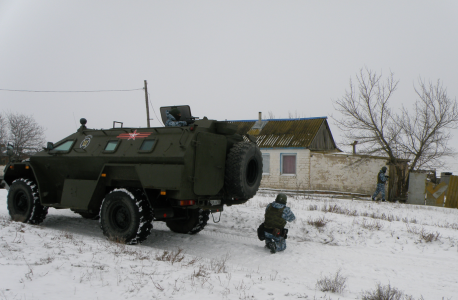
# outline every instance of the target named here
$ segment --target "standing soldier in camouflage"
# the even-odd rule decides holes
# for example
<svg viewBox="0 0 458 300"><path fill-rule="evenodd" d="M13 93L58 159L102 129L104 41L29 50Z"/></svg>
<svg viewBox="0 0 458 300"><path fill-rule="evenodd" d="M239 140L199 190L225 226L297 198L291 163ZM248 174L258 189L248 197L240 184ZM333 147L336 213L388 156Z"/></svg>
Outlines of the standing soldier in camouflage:
<svg viewBox="0 0 458 300"><path fill-rule="evenodd" d="M385 175L387 169L388 168L384 166L379 172L377 176L377 187L375 192L372 197L372 199L374 202L376 197L380 192L382 197L382 202L385 202L385 184L387 180L387 178L389 178L390 177Z"/></svg>
<svg viewBox="0 0 458 300"><path fill-rule="evenodd" d="M179 109L175 107L169 112L170 111L166 110L167 122L166 120L165 126L167 127L171 126L172 127L177 127L186 126L195 122L193 120L181 121L180 122L181 114L181 113Z"/></svg>
<svg viewBox="0 0 458 300"><path fill-rule="evenodd" d="M287 196L281 193L277 195L275 202L270 203L267 207L265 213L265 223L264 221L266 247L269 248L272 254L278 251L282 251L286 249L285 235L288 230L284 229L286 222L290 222L295 220L295 216L292 212L290 208L286 206L287 200Z"/></svg>

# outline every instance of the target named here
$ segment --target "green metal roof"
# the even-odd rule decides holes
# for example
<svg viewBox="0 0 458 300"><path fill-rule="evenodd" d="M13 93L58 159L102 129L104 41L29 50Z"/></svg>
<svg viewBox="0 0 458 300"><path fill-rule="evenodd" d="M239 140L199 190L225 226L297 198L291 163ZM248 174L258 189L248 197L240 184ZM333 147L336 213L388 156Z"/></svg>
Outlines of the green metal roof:
<svg viewBox="0 0 458 300"><path fill-rule="evenodd" d="M242 135L247 134L254 135L257 139L257 143L260 148L286 148L290 147L309 148L313 140L316 136L320 128L327 118L325 117L318 118L283 119L277 119L261 120L267 123L260 129L252 129L257 120L228 121L238 126L237 133Z"/></svg>

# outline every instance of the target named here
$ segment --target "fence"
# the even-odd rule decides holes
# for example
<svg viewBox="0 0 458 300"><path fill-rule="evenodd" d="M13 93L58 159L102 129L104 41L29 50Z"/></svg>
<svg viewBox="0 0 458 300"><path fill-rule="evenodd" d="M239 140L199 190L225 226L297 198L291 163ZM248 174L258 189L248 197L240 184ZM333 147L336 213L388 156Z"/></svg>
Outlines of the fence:
<svg viewBox="0 0 458 300"><path fill-rule="evenodd" d="M434 183L430 181L425 173L414 173L412 172L409 177L409 193L407 203L412 204L436 206L451 208L458 208L458 176L447 175L442 177L440 183Z"/></svg>

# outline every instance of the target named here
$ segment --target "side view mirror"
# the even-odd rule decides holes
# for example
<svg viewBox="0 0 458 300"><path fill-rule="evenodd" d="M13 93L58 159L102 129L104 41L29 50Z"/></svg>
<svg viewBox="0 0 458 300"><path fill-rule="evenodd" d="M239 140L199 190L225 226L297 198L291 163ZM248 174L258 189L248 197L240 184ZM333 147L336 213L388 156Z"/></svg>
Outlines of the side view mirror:
<svg viewBox="0 0 458 300"><path fill-rule="evenodd" d="M51 142L47 142L47 146L46 146L45 150L49 150L48 151L53 149L54 148L54 144Z"/></svg>

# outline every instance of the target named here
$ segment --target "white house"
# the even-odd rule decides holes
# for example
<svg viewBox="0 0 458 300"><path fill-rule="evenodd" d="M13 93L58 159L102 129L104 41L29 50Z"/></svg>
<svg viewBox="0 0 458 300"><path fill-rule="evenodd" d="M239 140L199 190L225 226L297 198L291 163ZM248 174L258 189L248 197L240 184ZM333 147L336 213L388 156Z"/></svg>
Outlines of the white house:
<svg viewBox="0 0 458 300"><path fill-rule="evenodd" d="M230 121L238 126L238 133L243 135L248 134L256 137L257 143L261 150L263 158L263 178L260 187L267 188L298 190L309 190L332 191L367 194L372 194L376 186L376 177L380 169L387 164L387 158L361 155L346 154L337 148L329 127L326 117L313 118L253 120Z"/></svg>

